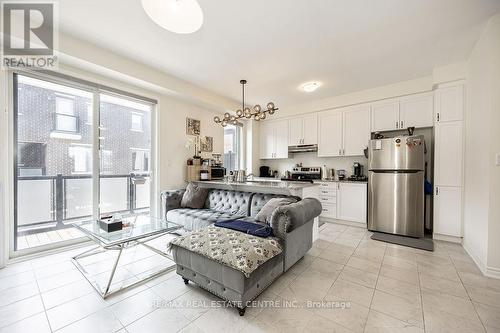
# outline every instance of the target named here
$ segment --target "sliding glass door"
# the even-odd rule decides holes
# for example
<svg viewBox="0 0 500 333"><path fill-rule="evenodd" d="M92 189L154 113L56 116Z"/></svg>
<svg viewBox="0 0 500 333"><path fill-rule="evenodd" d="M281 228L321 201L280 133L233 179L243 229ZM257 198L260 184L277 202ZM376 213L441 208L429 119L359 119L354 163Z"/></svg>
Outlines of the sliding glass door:
<svg viewBox="0 0 500 333"><path fill-rule="evenodd" d="M104 214L148 214L150 205L151 161L151 125L153 104L121 94L107 92L92 86L55 78L35 75L13 73L13 99L14 187L12 238L11 253L27 253L62 246L79 241L82 235L70 226L73 222L87 219L95 219Z"/></svg>

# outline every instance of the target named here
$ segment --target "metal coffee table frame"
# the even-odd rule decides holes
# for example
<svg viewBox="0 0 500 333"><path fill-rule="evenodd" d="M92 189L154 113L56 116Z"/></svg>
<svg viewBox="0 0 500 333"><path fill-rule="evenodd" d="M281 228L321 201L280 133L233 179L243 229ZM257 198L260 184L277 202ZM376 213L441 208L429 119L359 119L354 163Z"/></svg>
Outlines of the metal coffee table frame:
<svg viewBox="0 0 500 333"><path fill-rule="evenodd" d="M99 245L74 256L71 260L76 267L104 300L110 296L124 291L151 280L163 274L174 270L176 265L172 264L135 282L121 286L119 289L109 291L123 250L130 247L141 245L154 252L170 260L173 260L172 256L166 253L161 251L146 243L162 236L173 233L177 230L183 228L179 225L175 225L174 223L168 222L172 227L164 229L155 230L144 234L112 242L107 242L93 233L77 224L73 225L79 230L83 232L88 237ZM118 251L118 254L113 265L110 277L104 289L102 289L98 282L92 277L78 261L80 259L108 251L110 250Z"/></svg>

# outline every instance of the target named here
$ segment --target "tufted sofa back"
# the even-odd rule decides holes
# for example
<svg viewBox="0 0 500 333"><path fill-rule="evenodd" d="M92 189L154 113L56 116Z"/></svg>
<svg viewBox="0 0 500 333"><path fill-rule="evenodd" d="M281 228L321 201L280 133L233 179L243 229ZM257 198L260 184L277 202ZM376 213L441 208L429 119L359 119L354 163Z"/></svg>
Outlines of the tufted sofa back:
<svg viewBox="0 0 500 333"><path fill-rule="evenodd" d="M237 215L248 216L250 211L250 206L251 198L253 193L247 192L234 191L218 189L211 189L208 194L205 204L205 208L207 208L218 211L232 214L233 215Z"/></svg>
<svg viewBox="0 0 500 333"><path fill-rule="evenodd" d="M273 194L255 193L252 198L251 202L250 211L250 215L251 217L255 217L260 211L263 207L270 199L274 198L291 197L286 195ZM293 198L296 198L298 202L301 198L295 197Z"/></svg>

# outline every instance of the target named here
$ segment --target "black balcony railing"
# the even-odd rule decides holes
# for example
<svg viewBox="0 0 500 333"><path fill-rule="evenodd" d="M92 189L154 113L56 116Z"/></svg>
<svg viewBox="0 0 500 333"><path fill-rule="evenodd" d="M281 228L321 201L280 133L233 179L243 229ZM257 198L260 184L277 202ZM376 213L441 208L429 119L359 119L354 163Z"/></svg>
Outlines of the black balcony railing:
<svg viewBox="0 0 500 333"><path fill-rule="evenodd" d="M68 206L68 190L68 183L72 180L77 180L92 179L92 175L65 175L59 174L52 176L17 176L18 184L24 181L46 181L50 182L50 193L44 191L40 195L50 195L50 219L26 223L21 223L24 221L18 221L19 217L18 210L16 214L14 234L16 240L18 236L63 229L71 226L73 222L92 217L88 214L79 215ZM104 213L117 213L132 214L145 211L149 209L149 205L139 207L137 198L138 186L146 186L145 183L150 177L149 173L134 173L136 174L118 175L100 175L101 182L106 179L126 179L126 205L121 205L127 208L111 211L107 211ZM17 203L21 202L18 197ZM17 195L23 195L18 192Z"/></svg>

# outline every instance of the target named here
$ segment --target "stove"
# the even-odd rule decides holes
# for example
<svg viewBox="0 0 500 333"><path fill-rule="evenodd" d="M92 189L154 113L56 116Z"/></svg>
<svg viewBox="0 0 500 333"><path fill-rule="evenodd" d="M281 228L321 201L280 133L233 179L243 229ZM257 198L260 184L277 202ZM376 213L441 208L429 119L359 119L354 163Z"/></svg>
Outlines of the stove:
<svg viewBox="0 0 500 333"><path fill-rule="evenodd" d="M294 167L291 172L291 178L292 180L303 181L307 180L308 181L317 180L321 179L321 168L319 167Z"/></svg>

